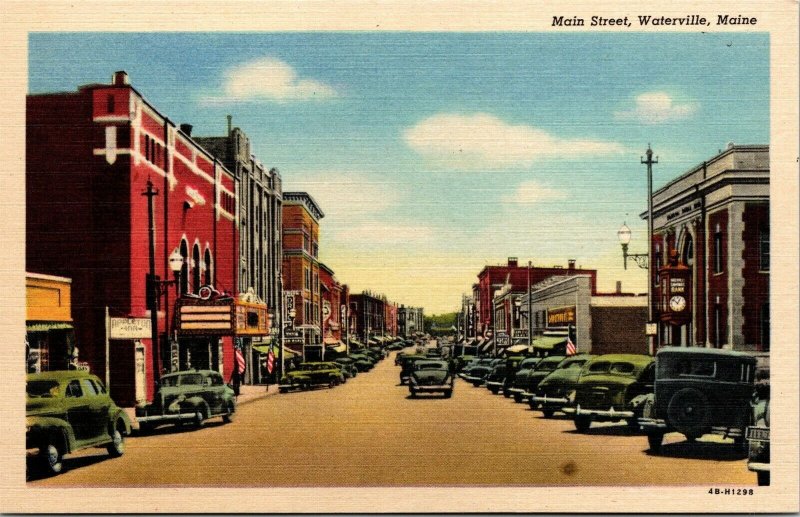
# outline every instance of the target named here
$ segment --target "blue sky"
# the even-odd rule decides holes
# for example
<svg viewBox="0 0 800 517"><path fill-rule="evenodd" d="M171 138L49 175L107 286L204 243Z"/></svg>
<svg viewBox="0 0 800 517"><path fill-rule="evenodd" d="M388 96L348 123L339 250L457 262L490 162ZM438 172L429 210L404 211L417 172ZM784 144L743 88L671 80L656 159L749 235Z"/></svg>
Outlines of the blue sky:
<svg viewBox="0 0 800 517"><path fill-rule="evenodd" d="M616 232L624 220L634 230L631 252L643 251L646 226L637 216L646 208L646 171L640 160L649 142L660 159L653 172L656 188L723 149L728 143L769 144L769 37L759 33L547 33L327 33L71 33L31 34L29 42L29 92L72 91L80 84L109 81L112 71L126 69L134 86L172 121L192 123L195 135L222 135L228 114L250 136L255 154L264 164L281 169L285 190L307 190L324 208L320 256L354 290L369 288L401 303L424 306L429 314L455 309L485 263L503 263L509 255L547 267L575 258L581 266L598 268L599 288L611 289L618 279L626 290L644 292L646 275L641 269L623 270Z"/></svg>

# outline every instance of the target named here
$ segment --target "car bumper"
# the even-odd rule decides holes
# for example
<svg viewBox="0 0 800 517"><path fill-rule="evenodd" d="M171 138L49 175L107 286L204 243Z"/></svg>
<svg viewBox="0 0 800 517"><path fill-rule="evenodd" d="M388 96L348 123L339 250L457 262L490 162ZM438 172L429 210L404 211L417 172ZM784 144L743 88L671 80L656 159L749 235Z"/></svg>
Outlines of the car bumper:
<svg viewBox="0 0 800 517"><path fill-rule="evenodd" d="M484 381L484 378L480 377L465 375L460 376L465 380L472 383L481 383L481 385Z"/></svg>
<svg viewBox="0 0 800 517"><path fill-rule="evenodd" d="M666 430L668 427L665 421L660 419L646 418L638 418L638 424L643 430L654 429Z"/></svg>
<svg viewBox="0 0 800 517"><path fill-rule="evenodd" d="M418 392L436 392L452 390L453 386L448 384L446 385L426 385L422 386L418 385L413 385L408 389Z"/></svg>
<svg viewBox="0 0 800 517"><path fill-rule="evenodd" d="M196 412L190 413L181 413L157 415L144 415L136 417L137 422L142 423L154 423L152 422L165 423L189 420L194 420L196 417Z"/></svg>
<svg viewBox="0 0 800 517"><path fill-rule="evenodd" d="M486 381L485 385L487 386L485 387L495 387L502 388L504 384L503 382L493 381Z"/></svg>
<svg viewBox="0 0 800 517"><path fill-rule="evenodd" d="M748 470L755 472L770 472L770 463L754 462L748 462Z"/></svg>
<svg viewBox="0 0 800 517"><path fill-rule="evenodd" d="M554 397L542 396L530 395L531 402L536 404L540 404L546 406L562 406L569 405L570 403L569 399L565 397ZM528 395L526 392L524 395Z"/></svg>
<svg viewBox="0 0 800 517"><path fill-rule="evenodd" d="M635 415L633 411L625 410L615 410L612 406L609 410L591 409L581 408L579 404L575 409L575 416L586 416L603 418L614 419L618 419L633 418Z"/></svg>

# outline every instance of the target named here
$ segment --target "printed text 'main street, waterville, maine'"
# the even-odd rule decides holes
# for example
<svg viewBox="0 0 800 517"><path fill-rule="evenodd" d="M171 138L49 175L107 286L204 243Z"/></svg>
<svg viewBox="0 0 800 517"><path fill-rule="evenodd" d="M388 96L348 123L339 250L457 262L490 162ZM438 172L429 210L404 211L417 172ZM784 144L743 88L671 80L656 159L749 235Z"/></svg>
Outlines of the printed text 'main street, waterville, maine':
<svg viewBox="0 0 800 517"><path fill-rule="evenodd" d="M551 27L578 27L582 26L599 27L623 26L628 27L633 26L630 16L618 17L607 17L596 15L590 18L588 25L586 18L577 17L553 16ZM645 15L636 16L634 20L641 26L651 26L655 27L666 26L710 26L712 20L700 15L693 14L682 17L672 17ZM749 17L741 15L719 14L716 18L716 25L756 25L758 21L756 17Z"/></svg>

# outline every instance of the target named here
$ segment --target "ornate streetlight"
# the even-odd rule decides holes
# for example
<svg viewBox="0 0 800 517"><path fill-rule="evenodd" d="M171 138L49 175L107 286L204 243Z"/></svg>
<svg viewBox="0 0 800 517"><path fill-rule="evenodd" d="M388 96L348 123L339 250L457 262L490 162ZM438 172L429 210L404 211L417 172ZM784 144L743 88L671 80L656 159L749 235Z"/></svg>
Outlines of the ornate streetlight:
<svg viewBox="0 0 800 517"><path fill-rule="evenodd" d="M634 260L641 269L648 269L649 254L645 253L636 254L628 253L628 246L631 240L631 230L624 222L622 226L617 232L620 243L622 247L624 269L627 269L627 261L629 257Z"/></svg>

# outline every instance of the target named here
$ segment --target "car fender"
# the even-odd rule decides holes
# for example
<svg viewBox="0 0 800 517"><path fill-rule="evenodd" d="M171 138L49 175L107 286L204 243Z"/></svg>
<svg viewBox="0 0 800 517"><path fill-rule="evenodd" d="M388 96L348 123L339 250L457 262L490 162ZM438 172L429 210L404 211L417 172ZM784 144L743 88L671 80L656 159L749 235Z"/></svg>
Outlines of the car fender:
<svg viewBox="0 0 800 517"><path fill-rule="evenodd" d="M43 437L50 437L51 439L56 436L61 440L65 448L63 452L67 453L71 452L77 448L76 439L71 425L65 420L55 417L28 417L26 423L30 430L29 432L34 436L33 441L39 442Z"/></svg>
<svg viewBox="0 0 800 517"><path fill-rule="evenodd" d="M112 430L117 427L119 422L122 421L124 428L124 433L126 436L131 434L131 423L130 419L126 413L121 408L117 407L112 407L109 411L109 433L111 434Z"/></svg>
<svg viewBox="0 0 800 517"><path fill-rule="evenodd" d="M210 410L208 404L201 396L197 395L188 398L184 400L183 407L190 407L196 411L199 410L204 410L206 417L210 416Z"/></svg>

